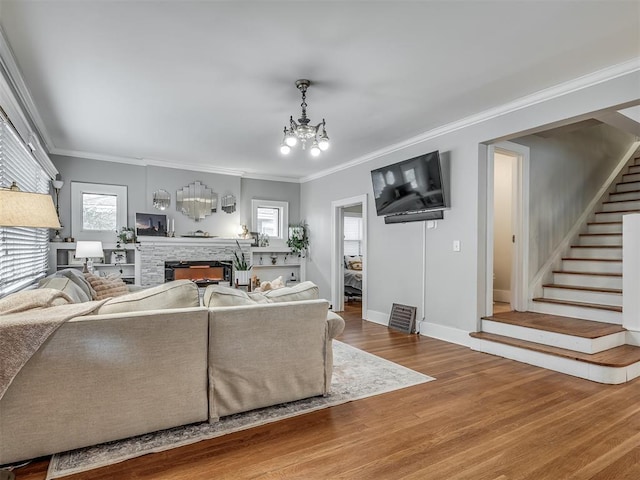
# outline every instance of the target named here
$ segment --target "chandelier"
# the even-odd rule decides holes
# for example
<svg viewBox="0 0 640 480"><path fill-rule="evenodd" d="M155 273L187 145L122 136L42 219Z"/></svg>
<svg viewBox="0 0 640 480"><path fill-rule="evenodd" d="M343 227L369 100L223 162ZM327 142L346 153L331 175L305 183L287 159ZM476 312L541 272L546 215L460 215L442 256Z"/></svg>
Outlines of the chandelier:
<svg viewBox="0 0 640 480"><path fill-rule="evenodd" d="M306 147L306 142L313 140L310 149L311 155L315 157L319 156L321 152L329 149L329 138L326 132L325 125L325 120L315 126L309 124L311 120L307 117L306 110L307 106L306 99L306 92L311 82L305 79L296 80L296 86L300 91L302 95L302 101L301 106L302 112L297 124L291 115L289 127L284 126L284 137L280 147L280 153L287 155L295 145L300 141L303 151ZM319 134L320 127L322 127L321 133Z"/></svg>

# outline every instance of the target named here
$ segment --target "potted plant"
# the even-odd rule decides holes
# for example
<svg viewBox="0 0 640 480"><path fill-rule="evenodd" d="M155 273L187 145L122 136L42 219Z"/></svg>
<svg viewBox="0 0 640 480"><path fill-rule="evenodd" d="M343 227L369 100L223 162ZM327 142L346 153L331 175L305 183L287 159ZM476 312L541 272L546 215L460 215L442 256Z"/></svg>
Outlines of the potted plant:
<svg viewBox="0 0 640 480"><path fill-rule="evenodd" d="M250 280L250 273L251 265L247 262L245 254L242 250L238 241L236 239L236 243L238 247L239 253L236 251L233 252L234 257L233 261L234 273L234 278L236 283L240 285L248 285Z"/></svg>
<svg viewBox="0 0 640 480"><path fill-rule="evenodd" d="M289 224L289 237L287 241L287 246L291 248L292 253L297 253L298 255L303 257L307 254L309 246L308 225L303 221L296 224Z"/></svg>

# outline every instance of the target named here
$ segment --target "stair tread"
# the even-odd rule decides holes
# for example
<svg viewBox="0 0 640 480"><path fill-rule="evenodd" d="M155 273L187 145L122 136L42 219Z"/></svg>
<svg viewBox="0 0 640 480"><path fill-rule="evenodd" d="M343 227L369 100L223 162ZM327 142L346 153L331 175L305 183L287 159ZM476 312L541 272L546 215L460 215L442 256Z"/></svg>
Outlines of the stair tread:
<svg viewBox="0 0 640 480"><path fill-rule="evenodd" d="M579 271L561 270L555 270L551 273L558 274L583 275L585 276L589 275L594 276L619 277L623 277L621 273L594 272L583 272Z"/></svg>
<svg viewBox="0 0 640 480"><path fill-rule="evenodd" d="M542 284L543 288L558 288L570 290L576 290L594 292L622 294L622 289L605 288L597 287L575 286L571 285L557 284Z"/></svg>
<svg viewBox="0 0 640 480"><path fill-rule="evenodd" d="M623 261L620 259L612 259L594 258L590 258L568 257L563 257L562 260L588 261L607 262L617 262L621 263Z"/></svg>
<svg viewBox="0 0 640 480"><path fill-rule="evenodd" d="M482 319L540 330L591 339L626 331L626 329L619 325L608 323L555 315L532 312L522 312L513 311L497 313Z"/></svg>
<svg viewBox="0 0 640 480"><path fill-rule="evenodd" d="M640 210L636 209L632 209L630 210L624 210L606 211L602 211L596 212L596 216L598 214L610 214L621 213L636 212L640 212Z"/></svg>
<svg viewBox="0 0 640 480"><path fill-rule="evenodd" d="M617 249L621 249L623 245L572 245L571 248L579 248L577 249L584 248L594 248Z"/></svg>
<svg viewBox="0 0 640 480"><path fill-rule="evenodd" d="M623 345L601 352L593 354L588 354L575 351L546 345L483 332L473 332L469 335L474 338L491 341L525 349L561 357L592 364L610 367L619 368L625 367L635 363L640 362L640 347L629 345Z"/></svg>
<svg viewBox="0 0 640 480"><path fill-rule="evenodd" d="M531 299L536 302L542 302L558 304L570 306L582 307L591 308L602 310L608 310L618 312L622 312L622 307L609 305L597 304L582 302L569 301L553 299L539 297Z"/></svg>
<svg viewBox="0 0 640 480"><path fill-rule="evenodd" d="M617 224L622 225L622 222L620 221L616 221L612 222L587 222L587 225L615 225Z"/></svg>
<svg viewBox="0 0 640 480"><path fill-rule="evenodd" d="M598 237L603 236L622 236L622 233L582 233L578 235L582 237L587 236L594 236Z"/></svg>

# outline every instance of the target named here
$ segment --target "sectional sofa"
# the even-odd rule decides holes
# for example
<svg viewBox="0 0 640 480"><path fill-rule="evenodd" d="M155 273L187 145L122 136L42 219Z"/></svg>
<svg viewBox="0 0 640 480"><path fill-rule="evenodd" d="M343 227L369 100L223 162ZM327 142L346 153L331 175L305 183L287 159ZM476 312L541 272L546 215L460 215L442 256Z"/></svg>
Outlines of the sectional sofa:
<svg viewBox="0 0 640 480"><path fill-rule="evenodd" d="M318 299L318 288L310 282L261 294L251 294L227 287L209 286L202 300L194 283L182 280L98 302L92 314L72 318L55 329L14 377L0 400L0 465L196 422L216 421L223 416L309 397L328 394L332 375L332 340L344 329L344 320L328 309L328 301ZM44 318L58 310L71 307L60 300L75 301L63 289L82 297L70 282L57 280L43 285L39 293L50 292L54 283L60 289L56 304L27 310L33 317ZM0 323L16 314L2 315L2 303L0 299Z"/></svg>

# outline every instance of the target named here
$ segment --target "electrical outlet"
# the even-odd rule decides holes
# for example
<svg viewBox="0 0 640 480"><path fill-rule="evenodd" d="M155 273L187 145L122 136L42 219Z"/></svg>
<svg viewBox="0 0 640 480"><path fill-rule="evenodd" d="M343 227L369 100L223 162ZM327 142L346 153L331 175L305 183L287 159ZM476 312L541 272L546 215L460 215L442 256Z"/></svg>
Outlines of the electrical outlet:
<svg viewBox="0 0 640 480"><path fill-rule="evenodd" d="M456 252L460 252L461 250L461 242L458 240L454 240L453 243L453 251Z"/></svg>

